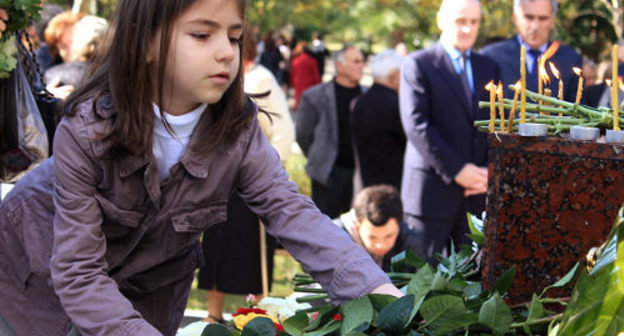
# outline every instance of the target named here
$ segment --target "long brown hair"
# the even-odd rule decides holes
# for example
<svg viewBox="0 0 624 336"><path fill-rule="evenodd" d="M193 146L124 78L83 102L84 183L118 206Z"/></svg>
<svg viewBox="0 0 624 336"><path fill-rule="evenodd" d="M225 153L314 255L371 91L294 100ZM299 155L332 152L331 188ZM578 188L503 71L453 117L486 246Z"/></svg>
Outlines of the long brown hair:
<svg viewBox="0 0 624 336"><path fill-rule="evenodd" d="M155 120L152 103L162 96L166 60L168 54L174 20L197 0L162 0L156 1L134 0L121 0L118 4L112 26L103 48L96 52L95 60L89 78L68 97L65 103L65 112L70 115L75 114L78 104L91 100L93 108L97 116L96 103L104 97L110 96L116 112L110 133L101 136L112 144L107 154L116 157L129 153L136 155L144 155L152 150L152 139ZM226 91L220 101L208 107L201 119L212 117L213 123L199 122L195 132L200 136L199 140L191 150L201 153L206 153L221 145L233 143L255 115L253 106L243 93L243 73L241 60L237 75L233 83ZM147 61L151 42L159 29L163 32L160 36L160 53L155 84L151 76L150 66ZM238 4L241 17L244 18L245 0L236 0ZM238 53L242 60L242 47ZM153 92L158 92L156 98Z"/></svg>

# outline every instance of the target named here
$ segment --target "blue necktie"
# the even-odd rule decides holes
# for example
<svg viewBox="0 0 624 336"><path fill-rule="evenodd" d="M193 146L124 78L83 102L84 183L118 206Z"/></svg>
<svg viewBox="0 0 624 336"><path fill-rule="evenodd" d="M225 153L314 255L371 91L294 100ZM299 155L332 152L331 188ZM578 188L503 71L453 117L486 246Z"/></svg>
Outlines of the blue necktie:
<svg viewBox="0 0 624 336"><path fill-rule="evenodd" d="M466 67L468 59L468 57L466 53L465 52L461 54L459 61L459 62L461 70L460 75L462 86L469 103L472 105L472 91L470 87L467 75Z"/></svg>
<svg viewBox="0 0 624 336"><path fill-rule="evenodd" d="M538 60L541 55L541 51L536 49L532 49L528 51L534 58L534 60L532 68L527 77L527 89L534 92L537 92L538 86L538 77L539 79L538 72Z"/></svg>

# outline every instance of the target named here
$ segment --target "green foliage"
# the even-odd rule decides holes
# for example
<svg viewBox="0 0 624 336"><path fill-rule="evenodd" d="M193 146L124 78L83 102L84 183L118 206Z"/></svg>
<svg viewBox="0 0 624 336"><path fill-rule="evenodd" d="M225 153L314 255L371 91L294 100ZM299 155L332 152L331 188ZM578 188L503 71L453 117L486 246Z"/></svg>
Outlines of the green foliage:
<svg viewBox="0 0 624 336"><path fill-rule="evenodd" d="M274 323L268 318L262 317L258 317L248 322L243 329L240 336L261 336L276 335L276 328Z"/></svg>
<svg viewBox="0 0 624 336"><path fill-rule="evenodd" d="M0 7L6 11L9 17L6 23L6 27L0 39L0 78L8 78L10 72L14 69L17 64L15 42L13 33L25 28L30 24L31 20L36 21L40 19L39 11L40 9L39 0L0 0Z"/></svg>
<svg viewBox="0 0 624 336"><path fill-rule="evenodd" d="M201 336L230 336L232 335L228 328L223 325L219 324L208 324L204 329L201 334Z"/></svg>
<svg viewBox="0 0 624 336"><path fill-rule="evenodd" d="M582 270L580 277L570 299L569 305L564 314L561 325L558 326L560 336L581 335L615 335L624 328L624 226L620 221L613 231L595 265L591 271Z"/></svg>
<svg viewBox="0 0 624 336"><path fill-rule="evenodd" d="M346 335L352 332L360 332L368 329L371 324L374 315L373 306L369 298L367 296L359 299L351 301L342 306L341 311L343 321L340 330L340 335Z"/></svg>
<svg viewBox="0 0 624 336"><path fill-rule="evenodd" d="M6 23L6 27L1 40L5 40L13 33L27 27L31 21L37 21L41 18L39 12L41 9L39 0L0 0L0 8L4 8L10 18Z"/></svg>

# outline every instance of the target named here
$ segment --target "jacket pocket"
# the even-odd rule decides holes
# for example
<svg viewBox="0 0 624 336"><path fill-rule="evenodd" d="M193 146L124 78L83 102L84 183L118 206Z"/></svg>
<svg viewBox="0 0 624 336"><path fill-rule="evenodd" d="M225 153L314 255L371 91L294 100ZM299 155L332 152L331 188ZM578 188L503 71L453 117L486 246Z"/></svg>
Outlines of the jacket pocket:
<svg viewBox="0 0 624 336"><path fill-rule="evenodd" d="M227 200L221 200L197 206L197 205L190 207L182 207L171 210L171 218L173 227L176 232L193 233L198 233L202 232L214 224L225 222L227 219Z"/></svg>
<svg viewBox="0 0 624 336"><path fill-rule="evenodd" d="M101 195L96 194L95 197L101 208L103 215L103 220L102 229L107 239L114 239L124 237L137 228L138 228L145 215L145 211L142 211L134 209L124 209L119 207L112 202Z"/></svg>

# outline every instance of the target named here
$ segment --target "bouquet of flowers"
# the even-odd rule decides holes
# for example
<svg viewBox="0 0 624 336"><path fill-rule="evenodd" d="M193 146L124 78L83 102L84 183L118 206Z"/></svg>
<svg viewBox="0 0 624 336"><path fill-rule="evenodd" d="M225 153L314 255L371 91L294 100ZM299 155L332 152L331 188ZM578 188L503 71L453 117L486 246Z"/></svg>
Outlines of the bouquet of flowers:
<svg viewBox="0 0 624 336"><path fill-rule="evenodd" d="M6 23L6 29L3 33L0 39L0 78L7 78L9 74L15 67L17 62L14 33L27 27L32 20L40 20L40 12L41 9L39 0L0 0L0 7L6 11L9 17Z"/></svg>

